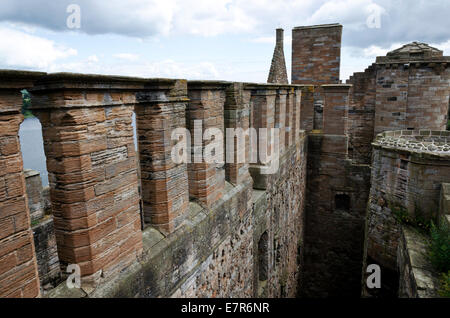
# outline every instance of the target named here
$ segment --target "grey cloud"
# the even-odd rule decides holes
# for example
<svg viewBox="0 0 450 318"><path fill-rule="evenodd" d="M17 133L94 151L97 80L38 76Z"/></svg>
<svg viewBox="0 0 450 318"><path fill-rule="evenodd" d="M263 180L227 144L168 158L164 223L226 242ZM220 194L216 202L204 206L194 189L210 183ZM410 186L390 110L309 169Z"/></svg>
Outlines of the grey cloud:
<svg viewBox="0 0 450 318"><path fill-rule="evenodd" d="M223 1L213 2L215 6L222 6L223 10L209 10L205 4L200 8L198 2L182 0L136 0L126 1L112 0L106 1L89 0L2 0L0 10L0 21L20 22L59 31L66 31L67 6L72 3L78 3L82 9L82 32L93 34L115 33L127 36L144 37L171 33L184 34L193 33L203 29L208 30L213 20L237 22L232 19L242 19L236 23L219 29L218 33L242 31L264 36L271 36L275 27L283 26L288 34L291 27L313 23L323 23L338 22L344 25L344 45L363 48L372 45L387 47L397 42L421 41L431 43L441 43L449 39L450 19L450 7L447 0L336 0L332 1L320 0L292 0L278 1L235 0L225 5ZM381 29L369 29L366 24L367 14L361 8L371 4L377 4L386 10L381 19ZM256 22L247 29L241 27L246 21L246 17L250 17ZM241 18L226 16L233 14L231 8L239 9L243 14ZM335 6L330 10L325 10L327 3Z"/></svg>
<svg viewBox="0 0 450 318"><path fill-rule="evenodd" d="M129 36L144 37L155 35L163 31L167 19L162 13L155 10L155 14L149 14L151 16L139 15L140 7L131 5L128 12L124 10L128 1L68 0L2 0L0 7L0 21L17 22L45 28L56 31L72 31L67 26L66 22L69 15L66 10L70 4L78 4L81 8L82 25L79 31L89 34L103 34L112 33ZM130 1L143 5L147 5L149 1Z"/></svg>

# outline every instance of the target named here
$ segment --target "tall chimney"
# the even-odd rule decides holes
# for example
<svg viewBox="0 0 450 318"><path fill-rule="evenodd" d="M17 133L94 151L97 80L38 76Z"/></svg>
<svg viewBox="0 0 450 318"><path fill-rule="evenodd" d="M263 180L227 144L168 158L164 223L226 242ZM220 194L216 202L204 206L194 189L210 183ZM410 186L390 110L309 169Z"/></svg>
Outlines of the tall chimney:
<svg viewBox="0 0 450 318"><path fill-rule="evenodd" d="M289 83L288 80L285 60L284 51L284 31L281 27L276 30L276 44L273 57L268 79L268 83L287 84Z"/></svg>

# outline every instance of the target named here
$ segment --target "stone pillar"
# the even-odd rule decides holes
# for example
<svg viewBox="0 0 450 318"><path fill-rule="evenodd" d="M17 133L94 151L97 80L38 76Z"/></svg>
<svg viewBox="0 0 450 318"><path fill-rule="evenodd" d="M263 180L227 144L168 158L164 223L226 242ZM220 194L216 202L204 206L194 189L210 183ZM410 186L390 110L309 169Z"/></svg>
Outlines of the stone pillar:
<svg viewBox="0 0 450 318"><path fill-rule="evenodd" d="M187 125L191 134L191 146L192 152L191 163L188 164L189 186L189 194L191 198L196 199L209 207L219 200L223 195L223 190L225 185L224 152L223 146L224 142L224 107L226 96L226 88L229 84L225 82L205 81L190 81L188 84L188 96L190 100L186 113L187 117ZM216 158L223 163L209 163L205 161L205 154ZM220 131L222 135L205 136L205 132L211 129L216 129L216 133Z"/></svg>
<svg viewBox="0 0 450 318"><path fill-rule="evenodd" d="M247 180L251 180L248 169L250 160L250 137L249 133L250 123L250 91L243 89L243 83L233 83L226 89L226 98L224 114L225 122L224 122L226 131L225 136L226 153L225 174L227 181L235 185L240 184ZM228 138L233 138L235 141L229 141ZM233 144L233 149L227 148ZM232 136L230 130L235 131Z"/></svg>
<svg viewBox="0 0 450 318"><path fill-rule="evenodd" d="M33 236L30 226L30 217L28 209L22 158L18 133L19 127L23 120L21 112L22 100L21 89L33 86L32 81L43 74L39 73L12 71L0 71L0 78L0 298L9 297L40 297L40 290Z"/></svg>
<svg viewBox="0 0 450 318"><path fill-rule="evenodd" d="M28 205L30 212L31 221L38 221L44 217L44 208L42 204L42 194L43 190L41 178L39 172L31 169L26 169L24 172L26 184L26 188L28 200Z"/></svg>
<svg viewBox="0 0 450 318"><path fill-rule="evenodd" d="M276 146L272 141L273 128L275 128L275 106L278 86L274 85L268 85L248 84L245 88L251 91L251 116L252 120L251 125L256 131L257 137L256 142L252 148L253 157L258 159L251 162L250 169L250 173L254 182L254 188L259 189L266 189L267 185L267 176L269 173L267 170L271 163L269 159L274 156L274 152L279 150L279 141ZM266 129L267 133L263 135L261 128ZM262 146L266 146L266 149L260 149ZM267 158L261 158L261 155L265 155Z"/></svg>
<svg viewBox="0 0 450 318"><path fill-rule="evenodd" d="M61 73L49 75L37 83L32 92L33 111L39 118L43 127L44 149L46 154L55 231L59 258L63 265L76 264L80 266L83 281L82 286L99 283L100 277L106 278L118 273L135 261L142 251L142 239L136 155L133 137L132 118L135 101L135 93L131 90L145 86L138 79Z"/></svg>
<svg viewBox="0 0 450 318"><path fill-rule="evenodd" d="M294 104L293 102L294 108L293 121L294 123L293 125L294 129L294 134L293 139L295 144L296 143L301 133L301 108L302 94L302 90L299 88L292 88L290 93L294 95L293 96Z"/></svg>
<svg viewBox="0 0 450 318"><path fill-rule="evenodd" d="M280 153L283 153L285 146L289 147L291 135L292 121L292 101L289 97L287 89L280 87L277 91L276 99L275 104L275 128L278 128L280 131L279 149Z"/></svg>
<svg viewBox="0 0 450 318"><path fill-rule="evenodd" d="M178 141L171 138L172 132L178 128L186 128L186 120L185 113L187 102L187 82L183 80L152 80L152 85L148 85L145 91L138 94L138 102L136 109L137 126L139 145L141 177L145 224L151 225L165 234L171 233L182 223L189 205L187 162L177 162L172 159L172 150L176 145Z"/></svg>
<svg viewBox="0 0 450 318"><path fill-rule="evenodd" d="M301 129L306 131L310 131L314 129L314 90L315 90L313 85L308 85L301 88L302 92L301 105L301 118L300 125Z"/></svg>
<svg viewBox="0 0 450 318"><path fill-rule="evenodd" d="M348 131L348 118L349 96L350 89L353 85L345 84L341 84L337 85L321 85L324 93L325 100L323 116L323 130L324 134L339 135L346 135Z"/></svg>

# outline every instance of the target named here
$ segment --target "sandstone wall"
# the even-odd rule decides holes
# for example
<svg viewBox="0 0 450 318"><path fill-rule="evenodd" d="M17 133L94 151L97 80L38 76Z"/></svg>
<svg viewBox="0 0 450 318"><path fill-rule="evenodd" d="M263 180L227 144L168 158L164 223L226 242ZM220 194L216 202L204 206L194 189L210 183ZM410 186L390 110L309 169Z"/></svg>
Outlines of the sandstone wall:
<svg viewBox="0 0 450 318"><path fill-rule="evenodd" d="M434 147L445 143L450 133L445 131L408 131L386 132L379 135L374 143L370 194L368 208L365 252L367 261L374 262L380 265L386 272L391 273L394 280L397 272L397 254L401 231L399 220L414 222L421 226L438 215L441 189L441 185L450 179L450 165L447 147L443 153L439 152ZM408 144L398 143L399 140L408 140ZM433 141L435 146L428 148ZM390 286L385 287L389 290Z"/></svg>
<svg viewBox="0 0 450 318"><path fill-rule="evenodd" d="M315 85L330 84L335 84L339 83L342 25L336 24L301 27L294 27L292 34L292 84L311 84Z"/></svg>
<svg viewBox="0 0 450 318"><path fill-rule="evenodd" d="M371 163L372 146L371 144L374 138L375 108L376 82L376 66L372 65L363 72L354 73L346 83L352 84L349 112L349 158L358 163L367 164Z"/></svg>
<svg viewBox="0 0 450 318"><path fill-rule="evenodd" d="M360 288L364 238L364 224L368 191L365 190L370 178L370 168L365 165L354 165L347 157L348 137L318 134L309 136L306 219L305 228L305 283L302 290L302 295L308 297L347 296L358 297Z"/></svg>
<svg viewBox="0 0 450 318"><path fill-rule="evenodd" d="M9 262L2 269L6 285L0 285L2 294L27 297L39 295L39 279L47 297L89 297L112 296L248 297L252 296L293 297L297 295L302 273L307 136L300 128L302 86L152 79L62 73L47 75L38 73L32 90L33 111L41 121L49 176L52 218L45 214L45 202L37 175L30 173L28 194L35 221L33 229L36 252L33 245L20 154L18 146L11 148L10 143L2 143L2 156L17 156L17 165L9 164L2 171L15 168L16 179L8 176L2 198L8 205L14 193L25 205L6 206L7 216L22 217L23 225L25 250L8 236L13 248L1 259ZM204 163L175 163L171 155L175 140L171 134L174 128L189 128L194 146L196 141L195 120L201 123L203 133L208 128L217 128L221 134L228 128L277 128L283 140L281 148L276 140L250 146L249 135L241 142L231 135L236 149L243 150L246 162ZM68 289L65 281L52 290L48 290L60 277L59 259L63 273L67 265L80 265L82 288ZM8 139L16 138L21 116L2 118L17 129L3 129ZM205 153L213 141L224 143L215 135L209 141L207 136L187 157L194 160L197 149ZM139 150L135 151L131 118L136 109ZM266 149L272 156L268 162L261 156L249 164L250 154ZM225 156L236 159L238 153L226 148ZM6 97L16 93L15 88L5 92ZM22 276L25 265L30 267L30 272ZM22 181L22 187L11 182L17 179ZM252 190L255 183L262 190ZM12 234L2 230L2 235Z"/></svg>
<svg viewBox="0 0 450 318"><path fill-rule="evenodd" d="M399 275L399 287L398 296L401 298L439 298L438 292L440 283L440 278L426 257L427 251L427 238L412 227L405 226L401 226L401 233L399 241L397 256L397 260Z"/></svg>
<svg viewBox="0 0 450 318"><path fill-rule="evenodd" d="M22 97L20 90L33 86L33 81L43 74L39 73L12 71L1 71L0 76L0 297L39 297L40 289L33 238L30 223L30 216L28 207L22 158L18 133L23 117L21 113Z"/></svg>
<svg viewBox="0 0 450 318"><path fill-rule="evenodd" d="M303 251L303 214L306 165L306 136L302 136L283 156L279 174L270 177L268 191L252 190L252 180L234 186L226 182L223 196L212 210L206 209L191 201L187 216L187 222L166 238L153 228L147 228L143 233L144 250L141 262L123 273L120 277L100 287L88 296L93 297L231 297L295 297L298 293ZM86 296L84 292L69 291L64 283L50 293L49 297L60 297L74 294L79 297ZM262 250L260 242L267 232L267 245ZM267 276L260 276L261 266L266 266Z"/></svg>
<svg viewBox="0 0 450 318"><path fill-rule="evenodd" d="M445 130L446 128L450 93L450 71L448 67L448 63L438 63L428 62L408 63L403 63L395 64L384 63L379 63L377 69L376 105L375 126L374 131L375 135L381 132L389 130L423 129L438 130Z"/></svg>
<svg viewBox="0 0 450 318"><path fill-rule="evenodd" d="M348 152L349 139L347 122L351 85L323 85L322 90L324 98L323 125L323 133L314 132L309 135L307 191L305 234L305 277L301 295L309 297L346 296L359 296L361 281L360 270L362 266L364 238L364 224L370 174L370 166L355 164L349 159Z"/></svg>

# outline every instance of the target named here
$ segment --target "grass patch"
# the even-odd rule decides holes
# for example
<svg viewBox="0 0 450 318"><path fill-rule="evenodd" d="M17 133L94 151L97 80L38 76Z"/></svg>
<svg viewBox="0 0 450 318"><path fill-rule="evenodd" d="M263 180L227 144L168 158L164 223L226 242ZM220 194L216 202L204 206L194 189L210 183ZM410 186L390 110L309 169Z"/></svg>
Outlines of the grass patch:
<svg viewBox="0 0 450 318"><path fill-rule="evenodd" d="M392 212L397 221L402 224L411 226L417 229L421 232L428 235L430 232L432 224L432 221L426 219L421 211L417 207L415 210L414 216L411 216L406 209L400 206L392 206L391 209Z"/></svg>
<svg viewBox="0 0 450 318"><path fill-rule="evenodd" d="M435 269L442 273L446 273L450 271L450 228L447 222L443 221L438 225L435 225L433 221L431 224L430 236L429 249L429 253L428 257Z"/></svg>
<svg viewBox="0 0 450 318"><path fill-rule="evenodd" d="M450 298L450 271L446 273L444 273L442 274L440 284L439 296L446 298Z"/></svg>
<svg viewBox="0 0 450 318"><path fill-rule="evenodd" d="M435 225L434 222L431 223L430 236L428 247L428 258L431 263L436 270L442 273L440 283L440 287L438 292L441 297L450 298L450 227L448 223L444 220L442 220L439 225Z"/></svg>

